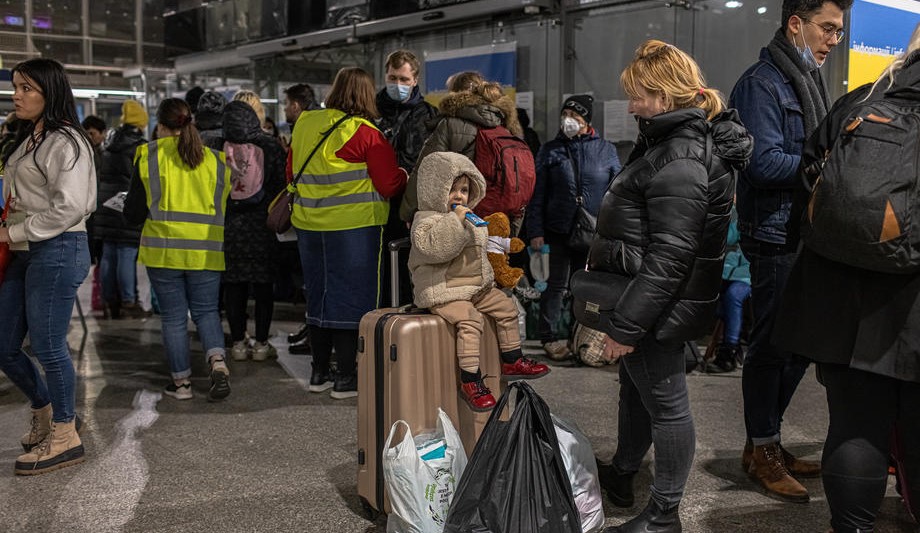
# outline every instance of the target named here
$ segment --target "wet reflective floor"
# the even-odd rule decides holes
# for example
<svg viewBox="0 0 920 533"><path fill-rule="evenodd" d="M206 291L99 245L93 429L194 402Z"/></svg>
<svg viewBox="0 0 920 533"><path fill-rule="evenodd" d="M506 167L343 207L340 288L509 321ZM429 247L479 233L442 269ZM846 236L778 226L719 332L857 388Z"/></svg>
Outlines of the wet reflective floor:
<svg viewBox="0 0 920 533"><path fill-rule="evenodd" d="M169 378L157 316L142 320L105 320L88 312L85 345L79 354L83 331L76 312L69 337L78 373L77 410L85 420L82 438L87 451L86 463L36 477L14 477L12 464L21 452L17 441L29 424L27 400L0 376L0 532L385 532L385 519L367 520L356 493L356 399L336 400L306 391L310 357L288 355L284 335L298 328L303 308L280 303L276 309L273 342L281 350L277 361L231 363L232 394L222 403L208 403L205 398L208 383L203 356L192 329L194 400L181 402L159 395ZM809 504L782 503L761 493L739 468L744 429L741 406L741 373L718 375L691 374L688 378L697 436L697 450L681 513L686 532L827 532L829 515L820 480L804 480L812 496ZM603 459L615 451L617 377L614 366L598 369L556 363L551 374L531 383L556 414L577 423ZM782 429L785 446L794 453L818 460L827 426L827 410L822 388L809 371L792 402ZM903 510L891 484L877 532L918 532ZM635 508L617 509L604 502L608 525L618 524L638 513L646 503L652 468L646 465L637 478ZM88 283L80 290L84 309L90 310Z"/></svg>

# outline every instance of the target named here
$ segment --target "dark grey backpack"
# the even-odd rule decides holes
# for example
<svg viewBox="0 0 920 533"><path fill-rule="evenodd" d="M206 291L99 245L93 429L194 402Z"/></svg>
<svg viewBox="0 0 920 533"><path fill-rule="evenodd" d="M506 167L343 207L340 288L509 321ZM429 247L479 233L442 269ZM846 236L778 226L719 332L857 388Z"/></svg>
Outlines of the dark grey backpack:
<svg viewBox="0 0 920 533"><path fill-rule="evenodd" d="M878 100L861 104L851 111L842 131L826 157L822 172L815 183L803 222L802 239L810 249L829 259L868 270L891 273L911 273L920 271L920 107L902 106L887 100Z"/></svg>

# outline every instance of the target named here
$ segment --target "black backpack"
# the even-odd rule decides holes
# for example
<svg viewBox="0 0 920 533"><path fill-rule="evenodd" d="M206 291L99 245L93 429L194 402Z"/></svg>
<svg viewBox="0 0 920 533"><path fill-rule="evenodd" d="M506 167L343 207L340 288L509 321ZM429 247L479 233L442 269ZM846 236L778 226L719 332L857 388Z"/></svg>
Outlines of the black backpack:
<svg viewBox="0 0 920 533"><path fill-rule="evenodd" d="M802 236L806 246L820 255L838 262L873 271L900 274L920 272L920 107L899 105L885 99L863 103L850 112L841 132L826 157L822 172L815 182L803 221Z"/></svg>

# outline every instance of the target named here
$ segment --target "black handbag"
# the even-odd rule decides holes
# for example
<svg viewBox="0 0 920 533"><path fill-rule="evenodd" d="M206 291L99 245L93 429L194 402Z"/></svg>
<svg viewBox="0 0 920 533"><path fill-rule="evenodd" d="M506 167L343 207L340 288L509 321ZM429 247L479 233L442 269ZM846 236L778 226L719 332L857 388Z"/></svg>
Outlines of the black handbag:
<svg viewBox="0 0 920 533"><path fill-rule="evenodd" d="M574 273L570 281L570 288L572 295L572 310L577 321L583 325L609 334L612 329L613 313L631 278L621 274L599 271L578 270Z"/></svg>
<svg viewBox="0 0 920 533"><path fill-rule="evenodd" d="M597 219L580 203L578 203L575 219L567 244L573 250L583 253L587 253L590 248L594 236L596 232L596 225ZM580 195L577 199L578 202L584 201Z"/></svg>
<svg viewBox="0 0 920 533"><path fill-rule="evenodd" d="M269 205L267 209L268 213L265 225L271 230L279 234L284 233L292 227L291 217L294 203L297 195L296 187L307 165L317 151L336 128L353 115L345 114L329 129L323 133L322 137L306 159L292 182L279 192Z"/></svg>
<svg viewBox="0 0 920 533"><path fill-rule="evenodd" d="M574 221L567 243L568 247L578 252L587 253L589 249L596 231L597 218L584 207L584 200L580 169L577 164L576 160L572 155L568 146L566 146L566 151L568 156L572 163L575 179L577 195L576 200L577 209Z"/></svg>

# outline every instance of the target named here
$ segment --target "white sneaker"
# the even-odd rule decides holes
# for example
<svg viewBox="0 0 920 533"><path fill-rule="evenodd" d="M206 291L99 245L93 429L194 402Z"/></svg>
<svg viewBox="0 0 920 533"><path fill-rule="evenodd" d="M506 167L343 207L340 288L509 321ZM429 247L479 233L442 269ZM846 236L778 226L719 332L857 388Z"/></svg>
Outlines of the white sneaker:
<svg viewBox="0 0 920 533"><path fill-rule="evenodd" d="M277 350L269 343L256 342L252 349L252 360L259 362L265 361L269 358L277 358Z"/></svg>
<svg viewBox="0 0 920 533"><path fill-rule="evenodd" d="M176 385L175 383L171 383L164 388L164 394L178 400L188 400L193 398L190 381L180 385Z"/></svg>
<svg viewBox="0 0 920 533"><path fill-rule="evenodd" d="M249 357L250 348L247 342L244 340L242 341L238 341L234 343L231 349L231 356L232 360L237 361L244 361Z"/></svg>

